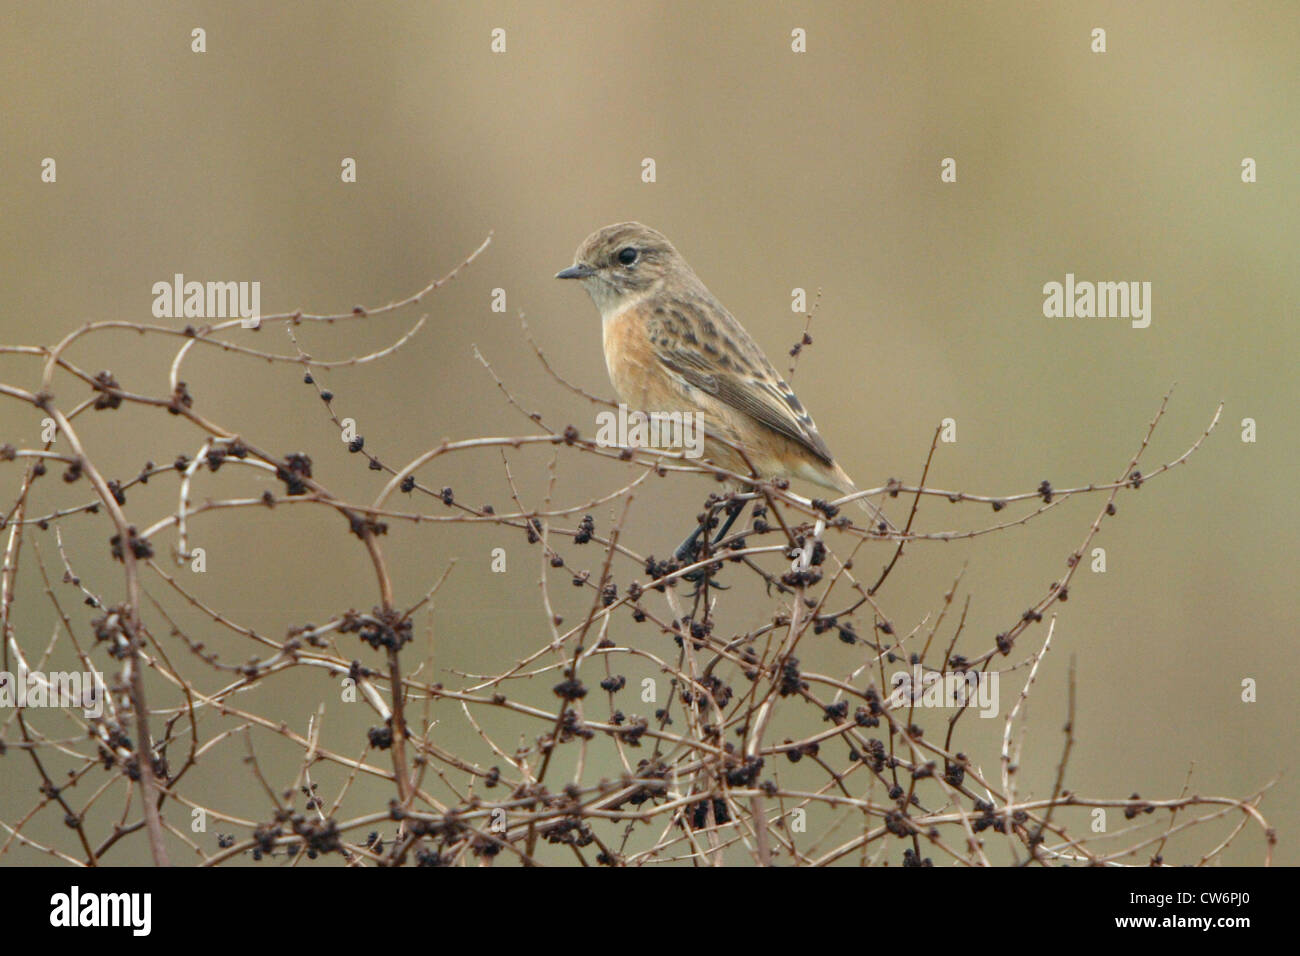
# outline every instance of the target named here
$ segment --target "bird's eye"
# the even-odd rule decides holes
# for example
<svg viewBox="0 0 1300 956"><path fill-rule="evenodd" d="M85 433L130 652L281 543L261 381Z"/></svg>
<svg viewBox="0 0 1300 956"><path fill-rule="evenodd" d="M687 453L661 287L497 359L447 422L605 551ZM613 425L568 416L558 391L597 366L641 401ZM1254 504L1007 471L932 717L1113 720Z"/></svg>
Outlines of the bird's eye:
<svg viewBox="0 0 1300 956"><path fill-rule="evenodd" d="M620 263L626 266L632 265L638 259L638 251L632 247L625 247L617 253L617 258Z"/></svg>

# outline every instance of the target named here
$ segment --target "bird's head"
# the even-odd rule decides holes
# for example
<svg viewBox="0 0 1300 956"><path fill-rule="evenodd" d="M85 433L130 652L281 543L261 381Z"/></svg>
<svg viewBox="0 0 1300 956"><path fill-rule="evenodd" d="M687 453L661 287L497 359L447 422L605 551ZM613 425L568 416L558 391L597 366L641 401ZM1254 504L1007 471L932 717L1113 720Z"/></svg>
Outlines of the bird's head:
<svg viewBox="0 0 1300 956"><path fill-rule="evenodd" d="M594 232L581 243L576 252L573 265L557 273L556 279L580 279L602 314L614 313L630 300L648 293L671 274L682 271L692 276L688 265L664 235L640 223L628 221L607 226Z"/></svg>

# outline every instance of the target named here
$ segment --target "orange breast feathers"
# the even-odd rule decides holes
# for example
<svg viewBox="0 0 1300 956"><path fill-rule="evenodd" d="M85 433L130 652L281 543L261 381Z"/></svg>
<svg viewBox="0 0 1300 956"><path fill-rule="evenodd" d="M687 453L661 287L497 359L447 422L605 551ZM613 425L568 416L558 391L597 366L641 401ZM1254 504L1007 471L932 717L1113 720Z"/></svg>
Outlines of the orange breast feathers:
<svg viewBox="0 0 1300 956"><path fill-rule="evenodd" d="M702 412L705 432L705 455L722 467L744 474L750 470L744 459L728 446L712 440L714 434L745 448L751 463L764 475L798 474L798 467L808 455L802 448L706 392L687 383L661 360L650 339L650 323L635 304L603 321L604 350L610 379L620 399L632 410L648 412Z"/></svg>
<svg viewBox="0 0 1300 956"><path fill-rule="evenodd" d="M619 398L633 410L652 412L692 411L701 409L698 401L692 401L685 388L678 384L656 355L649 338L647 325L634 304L603 321L603 343L608 373Z"/></svg>

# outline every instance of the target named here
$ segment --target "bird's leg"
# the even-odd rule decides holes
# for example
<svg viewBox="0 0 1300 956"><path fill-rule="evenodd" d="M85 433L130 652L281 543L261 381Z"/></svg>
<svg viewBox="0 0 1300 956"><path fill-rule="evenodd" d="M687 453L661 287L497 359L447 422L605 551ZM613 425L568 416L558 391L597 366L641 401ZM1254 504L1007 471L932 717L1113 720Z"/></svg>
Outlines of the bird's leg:
<svg viewBox="0 0 1300 956"><path fill-rule="evenodd" d="M711 542L711 547L716 547L726 536L748 503L745 499L729 501L725 506L727 513L727 518Z"/></svg>
<svg viewBox="0 0 1300 956"><path fill-rule="evenodd" d="M744 509L748 501L742 500L730 500L724 504L710 506L697 527L682 543L673 554L677 560L692 563L711 554L712 550L724 539ZM710 542L708 536L708 530L714 523L720 506L726 513L726 518ZM707 568L690 572L682 576L688 581L697 582L706 576ZM701 546L701 535L707 544ZM714 587L722 588L715 583Z"/></svg>
<svg viewBox="0 0 1300 956"><path fill-rule="evenodd" d="M696 528L677 548L674 553L674 558L679 561L689 561L694 557L701 534L705 532L708 519L707 516Z"/></svg>
<svg viewBox="0 0 1300 956"><path fill-rule="evenodd" d="M710 509L702 518L701 522L696 528L677 548L674 553L675 560L687 564L695 563L702 556L700 552L708 548L708 527L714 520L714 510ZM699 580L705 572L701 569L682 575L686 580L694 582ZM703 543L700 542L703 535Z"/></svg>

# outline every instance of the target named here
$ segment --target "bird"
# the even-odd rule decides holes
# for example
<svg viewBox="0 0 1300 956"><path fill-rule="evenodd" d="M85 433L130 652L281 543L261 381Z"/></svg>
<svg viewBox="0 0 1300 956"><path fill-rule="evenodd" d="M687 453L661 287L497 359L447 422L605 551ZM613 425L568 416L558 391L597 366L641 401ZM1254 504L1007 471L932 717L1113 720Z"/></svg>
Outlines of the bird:
<svg viewBox="0 0 1300 956"><path fill-rule="evenodd" d="M663 234L637 221L610 224L593 232L578 246L573 263L554 277L581 281L601 316L605 360L612 385L623 404L646 413L702 412L705 424L704 454L719 467L759 479L798 478L848 496L859 489L836 461L806 408L743 326L708 289L682 255ZM863 497L855 500L877 521L880 513Z"/></svg>

